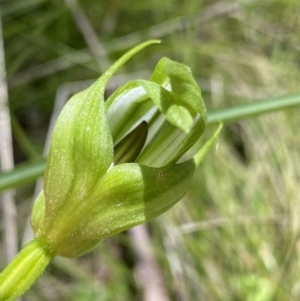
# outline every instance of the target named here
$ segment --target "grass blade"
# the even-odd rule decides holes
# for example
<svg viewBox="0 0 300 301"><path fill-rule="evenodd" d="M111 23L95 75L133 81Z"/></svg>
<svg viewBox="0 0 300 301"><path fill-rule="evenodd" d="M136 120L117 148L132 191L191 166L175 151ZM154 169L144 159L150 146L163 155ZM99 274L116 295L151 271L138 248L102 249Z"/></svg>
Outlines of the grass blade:
<svg viewBox="0 0 300 301"><path fill-rule="evenodd" d="M208 125L216 125L221 122L225 124L236 122L248 118L280 110L288 109L293 107L300 106L300 93L291 95L254 102L239 105L212 111L208 113ZM39 177L43 175L46 159L36 162L29 162L20 166L9 172L3 173L0 174L0 192L10 188L18 187L27 184L34 182Z"/></svg>
<svg viewBox="0 0 300 301"><path fill-rule="evenodd" d="M35 180L43 175L46 164L46 159L25 163L18 166L12 170L8 172L0 173L0 192L10 188L13 188L17 187L34 182Z"/></svg>
<svg viewBox="0 0 300 301"><path fill-rule="evenodd" d="M277 111L294 107L300 105L300 93L296 93L298 94L284 96L276 98L267 99L267 100L253 102L215 110L208 113L208 118L207 125L215 125L221 123L226 124L239 121L248 118L253 117L271 112Z"/></svg>

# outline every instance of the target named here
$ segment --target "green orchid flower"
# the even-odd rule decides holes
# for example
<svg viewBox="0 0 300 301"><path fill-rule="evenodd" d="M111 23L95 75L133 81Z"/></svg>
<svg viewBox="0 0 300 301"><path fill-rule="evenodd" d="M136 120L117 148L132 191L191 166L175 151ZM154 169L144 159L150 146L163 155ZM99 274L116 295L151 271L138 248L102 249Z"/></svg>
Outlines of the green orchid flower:
<svg viewBox="0 0 300 301"><path fill-rule="evenodd" d="M116 70L120 67L132 56L143 48L159 41L149 41L138 46L127 53L121 58L89 88L73 96L67 103L59 117L53 132L44 179L44 188L33 207L31 221L36 238L25 247L17 257L0 276L0 300L13 300L26 290L42 272L54 256L77 257L90 251L104 238L150 220L162 214L182 198L187 191L196 169L218 135L220 128L193 157L182 163L178 163L204 132L206 123L206 111L201 92L188 67L165 58L160 60L149 80L134 80L120 87L104 102L104 95L106 84Z"/></svg>

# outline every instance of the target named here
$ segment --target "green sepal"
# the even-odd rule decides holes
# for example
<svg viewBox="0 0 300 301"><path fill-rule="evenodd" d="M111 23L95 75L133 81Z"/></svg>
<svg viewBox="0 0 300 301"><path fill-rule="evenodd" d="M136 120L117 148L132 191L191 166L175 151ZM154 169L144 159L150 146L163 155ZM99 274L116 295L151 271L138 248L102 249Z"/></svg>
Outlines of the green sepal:
<svg viewBox="0 0 300 301"><path fill-rule="evenodd" d="M46 217L43 230L47 232L55 225L64 223L63 219L67 212L72 213L106 172L112 162L113 154L113 146L111 134L107 121L106 113L103 96L100 91L95 89L93 84L90 88L72 97L65 106L59 117L53 132L44 180L44 190L46 202Z"/></svg>
<svg viewBox="0 0 300 301"><path fill-rule="evenodd" d="M196 168L198 168L200 164L208 152L214 144L218 137L221 132L223 125L221 122L218 127L211 137L210 138L201 148L193 157L194 165L195 163Z"/></svg>
<svg viewBox="0 0 300 301"><path fill-rule="evenodd" d="M117 165L108 172L91 197L99 200L99 206L92 211L90 216L82 227L88 230L81 233L82 238L99 239L118 233L136 225L146 222L162 214L182 198L187 191L195 170L195 165L193 159L180 164L167 166L159 168L154 168L132 163Z"/></svg>
<svg viewBox="0 0 300 301"><path fill-rule="evenodd" d="M99 243L99 239L95 240L80 240L74 236L74 229L78 229L77 228L78 221L76 216L70 216L64 217L65 225L69 225L69 230L65 228L63 229L59 227L59 223L50 230L47 234L44 229L45 205L45 198L43 190L36 200L32 209L31 218L31 222L32 228L38 240L45 245L49 246L53 254L62 256L67 257L77 257L90 251ZM83 215L82 218L86 218Z"/></svg>
<svg viewBox="0 0 300 301"><path fill-rule="evenodd" d="M34 233L37 233L43 222L45 213L45 198L44 191L42 191L36 199L32 208L30 222Z"/></svg>

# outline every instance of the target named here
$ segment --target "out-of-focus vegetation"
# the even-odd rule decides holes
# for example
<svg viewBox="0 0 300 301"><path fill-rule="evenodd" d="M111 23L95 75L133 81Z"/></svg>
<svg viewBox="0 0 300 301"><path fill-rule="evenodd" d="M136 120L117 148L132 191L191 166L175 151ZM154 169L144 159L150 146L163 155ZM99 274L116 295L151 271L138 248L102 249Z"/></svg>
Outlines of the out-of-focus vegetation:
<svg viewBox="0 0 300 301"><path fill-rule="evenodd" d="M111 93L119 84L132 78L147 78L160 57L167 56L190 66L201 87L208 111L218 108L276 96L292 94L300 91L300 43L299 39L300 21L300 2L296 0L225 1L189 0L112 1L2 0L0 4L5 52L9 100L13 124L15 163L41 158L55 99L82 89L101 74L105 68L127 49L150 38L161 38L163 43L146 49L127 63L110 85L107 93ZM153 246L170 300L189 300L222 301L243 300L259 301L300 299L300 267L299 263L300 157L299 109L293 109L244 120L225 127L214 150L206 158L198 170L189 194L165 215L149 224ZM127 235L123 233L103 241L93 253L75 260L57 260L25 296L23 300L96 300L107 301L140 300L141 293L133 273L135 262L134 250ZM26 220L30 211L33 185L17 189L18 223L21 242ZM5 246L0 243L0 267L5 266L2 256Z"/></svg>

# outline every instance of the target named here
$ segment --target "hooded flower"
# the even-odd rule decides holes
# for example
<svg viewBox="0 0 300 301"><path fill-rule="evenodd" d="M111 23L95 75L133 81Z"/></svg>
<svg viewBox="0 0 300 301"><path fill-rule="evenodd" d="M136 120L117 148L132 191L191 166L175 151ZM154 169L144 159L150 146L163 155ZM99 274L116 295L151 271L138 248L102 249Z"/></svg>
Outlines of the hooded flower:
<svg viewBox="0 0 300 301"><path fill-rule="evenodd" d="M127 53L121 58L89 88L73 96L67 103L59 117L53 132L44 180L44 189L33 206L31 223L37 240L48 246L53 254L68 257L75 257L83 254L95 247L102 238L112 235L154 218L166 211L182 198L187 191L195 170L219 133L220 128L204 146L190 159L182 163L177 163L182 157L195 143L204 131L206 123L206 110L201 96L201 92L188 67L165 58L159 61L149 81L141 80L132 81L120 87L105 102L104 95L106 84L116 70L132 56L146 46L158 41L149 41L138 46Z"/></svg>

